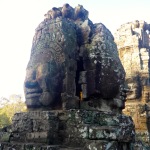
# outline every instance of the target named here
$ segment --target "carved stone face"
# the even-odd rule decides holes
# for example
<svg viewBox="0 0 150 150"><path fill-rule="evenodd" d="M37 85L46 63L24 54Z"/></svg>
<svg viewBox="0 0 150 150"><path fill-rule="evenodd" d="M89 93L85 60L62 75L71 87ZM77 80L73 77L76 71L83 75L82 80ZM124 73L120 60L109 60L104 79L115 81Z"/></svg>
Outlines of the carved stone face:
<svg viewBox="0 0 150 150"><path fill-rule="evenodd" d="M131 100L134 99L138 99L139 98L141 94L140 85L139 81L136 80L138 79L133 79L131 80L127 80L127 83L129 91L127 94L127 99Z"/></svg>
<svg viewBox="0 0 150 150"><path fill-rule="evenodd" d="M26 101L27 108L42 108L59 109L61 106L61 94L64 92L74 95L74 78L76 70L76 63L74 59L75 52L76 46L76 32L74 27L74 23L61 18L59 18L55 24L53 19L46 24L45 21L40 24L36 30L35 37L34 35L32 46L30 59L27 68L26 72L26 76L24 84L24 89ZM67 88L71 86L73 88Z"/></svg>
<svg viewBox="0 0 150 150"><path fill-rule="evenodd" d="M26 78L25 81L25 85L24 87L26 99L26 103L29 108L32 107L36 107L47 106L47 107L51 105L52 106L57 103L59 103L60 95L60 93L62 89L62 77L60 74L60 69L55 62L45 62L47 63L43 63L36 66L38 67L32 68L27 68Z"/></svg>

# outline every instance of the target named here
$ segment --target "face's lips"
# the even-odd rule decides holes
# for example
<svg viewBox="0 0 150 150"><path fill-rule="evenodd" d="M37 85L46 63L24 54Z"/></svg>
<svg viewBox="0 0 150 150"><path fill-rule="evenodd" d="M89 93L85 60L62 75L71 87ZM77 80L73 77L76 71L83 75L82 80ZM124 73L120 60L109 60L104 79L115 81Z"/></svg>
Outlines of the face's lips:
<svg viewBox="0 0 150 150"><path fill-rule="evenodd" d="M29 93L31 94L26 94L26 99L28 99L41 96L41 93Z"/></svg>
<svg viewBox="0 0 150 150"><path fill-rule="evenodd" d="M42 90L40 89L26 89L25 94L27 99L28 98L38 97L42 94Z"/></svg>

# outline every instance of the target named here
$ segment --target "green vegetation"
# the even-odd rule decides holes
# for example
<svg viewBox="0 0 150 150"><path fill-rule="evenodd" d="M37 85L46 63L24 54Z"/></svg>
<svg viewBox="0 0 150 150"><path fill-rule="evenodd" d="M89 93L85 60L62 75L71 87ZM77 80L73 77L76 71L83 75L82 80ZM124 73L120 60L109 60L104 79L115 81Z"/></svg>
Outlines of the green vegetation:
<svg viewBox="0 0 150 150"><path fill-rule="evenodd" d="M11 95L9 99L5 98L1 98L0 101L1 104L0 105L1 106L0 109L0 128L4 128L2 127L7 126L11 124L13 115L18 112L21 112L26 111L26 106L20 95Z"/></svg>

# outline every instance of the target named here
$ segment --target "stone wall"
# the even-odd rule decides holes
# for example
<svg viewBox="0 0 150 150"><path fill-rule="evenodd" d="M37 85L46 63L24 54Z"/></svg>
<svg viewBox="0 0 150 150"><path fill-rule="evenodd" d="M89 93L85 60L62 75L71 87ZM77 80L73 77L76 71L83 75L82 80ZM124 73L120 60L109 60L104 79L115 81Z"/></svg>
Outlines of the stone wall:
<svg viewBox="0 0 150 150"><path fill-rule="evenodd" d="M13 122L10 128L5 128L1 130L0 135L0 139L1 143L0 148L2 150L10 149L19 150L70 150L95 150L93 149L102 150L129 150L133 143L135 134L134 129L134 125L131 117L126 116L121 114L116 115L115 113L95 111L83 110L79 110L71 109L73 110L59 111L33 111L22 113L17 113L14 115Z"/></svg>

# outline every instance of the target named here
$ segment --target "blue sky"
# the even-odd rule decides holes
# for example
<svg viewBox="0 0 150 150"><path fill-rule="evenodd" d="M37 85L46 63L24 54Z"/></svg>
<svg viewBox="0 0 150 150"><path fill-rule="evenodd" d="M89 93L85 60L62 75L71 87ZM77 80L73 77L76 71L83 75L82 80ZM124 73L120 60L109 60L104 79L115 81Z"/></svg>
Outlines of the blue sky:
<svg viewBox="0 0 150 150"><path fill-rule="evenodd" d="M82 4L89 12L89 17L94 23L99 22L103 23L113 34L119 26L124 23L136 20L144 20L150 23L150 12L149 14L150 6L150 0L0 0L0 53L1 51L0 58L0 96L8 96L11 94L23 94L23 84L25 76L26 65L27 65L29 59L32 40L33 36L35 32L35 29L40 22L44 19L44 15L47 11L53 7L60 7L65 3L69 3L73 7L77 6L78 4Z"/></svg>

